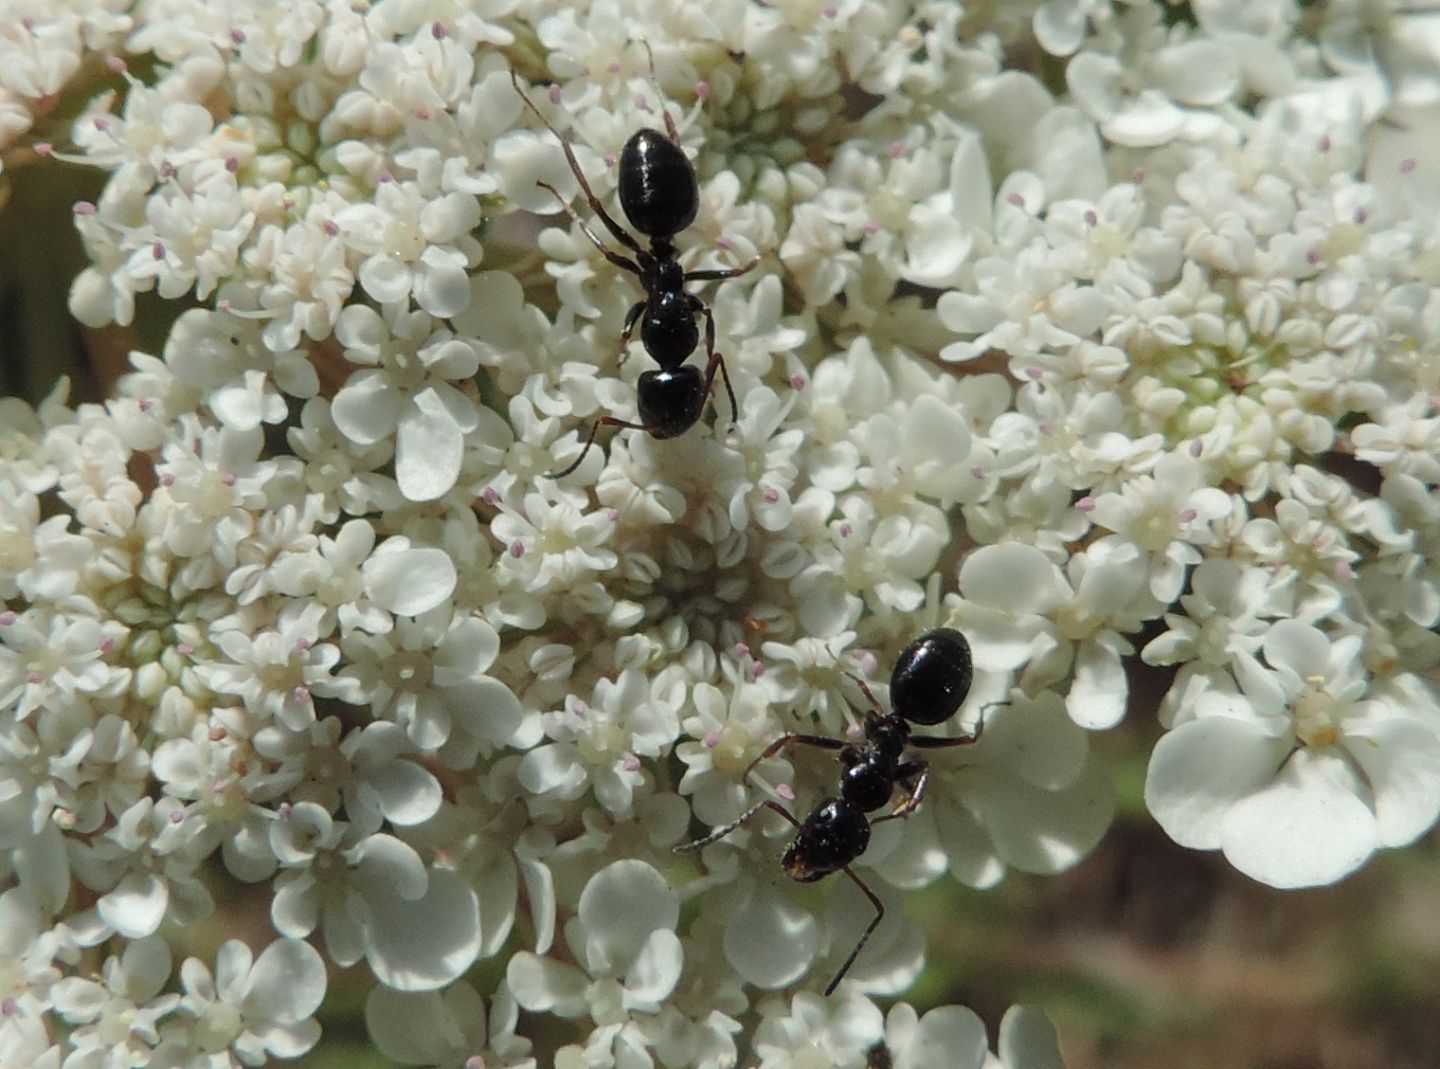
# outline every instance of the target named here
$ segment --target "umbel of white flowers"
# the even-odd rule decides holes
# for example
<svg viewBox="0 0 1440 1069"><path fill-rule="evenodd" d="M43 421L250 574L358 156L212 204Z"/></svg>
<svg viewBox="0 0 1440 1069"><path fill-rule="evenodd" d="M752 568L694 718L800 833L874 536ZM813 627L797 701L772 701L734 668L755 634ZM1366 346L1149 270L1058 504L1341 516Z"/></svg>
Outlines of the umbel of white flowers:
<svg viewBox="0 0 1440 1069"><path fill-rule="evenodd" d="M1162 719L1144 799L1168 834L1276 888L1328 884L1427 831L1440 813L1440 446L1437 275L1433 19L1400 14L1359 24L1342 5L1254 4L1046 4L651 2L260 2L0 3L0 163L9 170L77 161L106 171L103 194L74 213L90 261L69 294L82 324L131 324L141 294L174 311L162 351L139 352L104 404L0 400L0 822L8 887L0 896L0 1059L43 1069L257 1065L312 1049L329 967L365 966L369 1034L386 1057L408 1065L534 1066L519 1010L563 1021L556 1066L785 1067L891 1065L1053 1069L1057 1040L1038 1010L1015 1008L991 1043L968 1009L876 1008L918 976L928 951L901 894L943 879L991 888L1011 869L1055 875L1087 855L1110 824L1113 786L1087 739L1130 715ZM938 624L962 629L974 650L974 694L942 734L986 727L977 745L931 754L923 805L877 827L857 867L885 917L832 998L819 993L875 910L847 879L813 912L775 864L788 823L767 812L685 862L671 848L771 797L801 817L837 788L834 763L802 748L744 770L785 732L854 738L900 648ZM676 439L620 428L559 481L597 417L635 421L637 380L655 364L618 343L640 289L585 233L593 218L553 133L523 106L514 71L612 215L620 145L667 110L699 177L699 213L674 244L686 270L756 269L703 290L735 396ZM216 872L259 888L275 934L268 942L214 897ZM1159 710L1132 708L1126 670L1138 660L1173 670ZM481 993L464 977L483 958L499 981ZM1013 64L1045 57L1063 86ZM187 944L202 920L222 945ZM107 63L113 90L87 99Z"/></svg>

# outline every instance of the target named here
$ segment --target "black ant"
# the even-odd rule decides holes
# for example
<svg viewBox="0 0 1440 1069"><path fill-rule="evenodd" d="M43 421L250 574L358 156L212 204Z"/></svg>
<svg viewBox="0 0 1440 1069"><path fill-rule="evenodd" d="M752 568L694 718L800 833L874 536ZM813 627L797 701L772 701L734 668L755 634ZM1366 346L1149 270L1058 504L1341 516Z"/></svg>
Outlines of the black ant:
<svg viewBox="0 0 1440 1069"><path fill-rule="evenodd" d="M873 824L910 815L922 802L928 781L929 763L920 759L904 759L907 747L930 749L969 745L981 739L984 711L972 735L957 737L911 736L911 725L935 726L955 716L970 691L973 675L970 647L963 634L947 627L926 631L901 652L890 679L891 713L885 713L864 681L855 679L874 708L866 713L862 741L853 743L825 736L789 733L773 741L745 770L744 779L763 761L796 743L840 752L840 798L825 797L802 822L774 800L761 801L730 823L693 842L675 848L679 852L695 851L728 835L764 807L778 813L798 830L780 861L786 874L800 882L812 882L839 870L849 877L868 898L877 912L825 991L832 994L884 916L883 904L849 865L866 851ZM903 799L887 814L872 818L866 815L888 805L897 785L904 793Z"/></svg>
<svg viewBox="0 0 1440 1069"><path fill-rule="evenodd" d="M700 201L695 171L681 147L675 122L662 105L667 134L647 127L636 132L624 143L619 160L618 194L622 210L634 229L651 240L648 251L610 216L586 180L569 143L528 96L512 68L512 82L525 104L560 141L565 157L591 209L617 241L633 253L633 260L609 248L551 184L538 182L558 199L563 209L610 263L637 276L645 296L627 312L621 338L622 352L638 322L643 348L661 367L641 373L637 388L638 423L606 415L596 421L577 460L551 476L559 479L573 472L585 458L601 426L639 429L663 440L682 434L699 420L719 369L732 407L732 423L738 416L738 407L723 356L715 351L715 328L710 306L684 289L686 283L734 278L753 269L760 257L737 269L684 271L672 239L694 221ZM686 362L701 340L695 318L704 315L707 364L704 372Z"/></svg>

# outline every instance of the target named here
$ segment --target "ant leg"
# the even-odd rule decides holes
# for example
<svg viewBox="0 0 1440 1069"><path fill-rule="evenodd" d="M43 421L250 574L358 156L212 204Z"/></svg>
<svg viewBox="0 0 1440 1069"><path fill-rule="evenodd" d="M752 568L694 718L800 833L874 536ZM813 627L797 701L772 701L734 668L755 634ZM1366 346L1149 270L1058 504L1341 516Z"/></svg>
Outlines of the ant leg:
<svg viewBox="0 0 1440 1069"><path fill-rule="evenodd" d="M697 840L674 847L673 851L677 853L688 853L696 851L725 837L738 828L761 809L768 808L782 816L796 828L801 829L801 822L792 814L777 802L768 799L753 806L732 822L714 829L707 835Z"/></svg>
<svg viewBox="0 0 1440 1069"><path fill-rule="evenodd" d="M510 72L512 83L526 105L560 142L567 161L583 192L591 209L602 221L615 238L637 255L643 255L642 248L636 239L625 230L608 214L586 179L568 141L544 115L522 87L517 72L512 68Z"/></svg>
<svg viewBox="0 0 1440 1069"><path fill-rule="evenodd" d="M966 736L950 737L922 736L911 736L908 744L914 747L935 749L976 744L981 739L984 728L984 715L987 710L996 706L1010 704L1007 702L994 702L983 707L972 734Z"/></svg>
<svg viewBox="0 0 1440 1069"><path fill-rule="evenodd" d="M641 43L647 53L650 76L650 80L656 91L659 109L664 119L668 138L678 146L681 142L676 125L665 104L663 91L659 85L654 62L653 52L647 40L642 39Z"/></svg>
<svg viewBox="0 0 1440 1069"><path fill-rule="evenodd" d="M830 996L851 967L871 935L883 918L885 910L882 903L869 887L854 872L849 865L842 866L841 871L855 883L867 897L875 909L876 914L864 931L856 945L824 992L826 997Z"/></svg>
<svg viewBox="0 0 1440 1069"><path fill-rule="evenodd" d="M875 696L868 686L864 679L850 672L846 671L844 674L854 681L860 688L867 699L878 714L883 716L887 715Z"/></svg>
<svg viewBox="0 0 1440 1069"><path fill-rule="evenodd" d="M710 394L717 365L722 376L732 409L732 427L738 419L738 405L731 381L722 355L716 352L714 347L715 333L713 315L709 307L697 298L691 297L692 302L704 316L706 320L705 341L707 353L709 357L705 374L705 394Z"/></svg>
<svg viewBox="0 0 1440 1069"><path fill-rule="evenodd" d="M607 247L585 220L578 215L571 204L565 199L553 185L540 180L537 185L553 194L563 210L582 231L592 243L613 265L640 276L643 272L637 263Z"/></svg>
<svg viewBox="0 0 1440 1069"><path fill-rule="evenodd" d="M555 479L561 479L575 471L583 461L592 445L601 426L611 426L630 429L649 430L642 424L635 423L610 416L605 416L596 420L577 459L560 471L547 473L547 477Z"/></svg>
<svg viewBox="0 0 1440 1069"><path fill-rule="evenodd" d="M844 741L826 736L820 736L792 733L788 733L776 739L747 766L741 778L746 779L761 762L774 756L787 747L793 744L803 744L831 750L841 750L847 745Z"/></svg>
<svg viewBox="0 0 1440 1069"><path fill-rule="evenodd" d="M917 761L903 763L897 770L897 780L903 782L916 779L914 788L907 788L906 797L889 813L871 820L872 827L881 822L893 819L902 819L907 817L917 809L923 799L928 782L929 766L925 761Z"/></svg>
<svg viewBox="0 0 1440 1069"><path fill-rule="evenodd" d="M630 308L625 319L619 345L617 365L623 365L628 355L627 347L637 323L647 307L647 300L641 300Z"/></svg>
<svg viewBox="0 0 1440 1069"><path fill-rule="evenodd" d="M762 256L758 253L750 262L737 268L727 269L711 269L687 272L684 277L686 282L720 280L732 278L748 273L760 263Z"/></svg>

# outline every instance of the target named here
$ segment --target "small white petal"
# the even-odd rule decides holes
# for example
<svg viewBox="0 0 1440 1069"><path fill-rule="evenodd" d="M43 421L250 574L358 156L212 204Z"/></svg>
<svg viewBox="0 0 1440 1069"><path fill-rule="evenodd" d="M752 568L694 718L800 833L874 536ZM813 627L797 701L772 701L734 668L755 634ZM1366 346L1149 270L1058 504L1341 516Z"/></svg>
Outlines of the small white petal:
<svg viewBox="0 0 1440 1069"><path fill-rule="evenodd" d="M1222 845L1226 858L1241 872L1275 888L1313 887L1332 883L1361 866L1375 850L1377 828L1374 814L1357 792L1361 787L1349 765L1336 754L1301 750L1292 755L1271 784L1236 803L1225 816L1222 828Z"/></svg>
<svg viewBox="0 0 1440 1069"><path fill-rule="evenodd" d="M427 820L437 812L443 799L443 790L434 776L412 760L390 760L369 773L368 780L370 786L378 793L382 810L391 823L403 827L412 826Z"/></svg>
<svg viewBox="0 0 1440 1069"><path fill-rule="evenodd" d="M652 932L658 929L673 930L679 918L679 896L662 875L646 862L636 859L622 859L607 866L588 881L577 905L577 916L585 931L586 966L592 975L617 975L628 969Z"/></svg>
<svg viewBox="0 0 1440 1069"><path fill-rule="evenodd" d="M1347 748L1363 769L1373 791L1380 845L1390 847L1407 845L1433 825L1440 812L1440 741L1429 727L1415 720L1393 718L1345 735Z"/></svg>
<svg viewBox="0 0 1440 1069"><path fill-rule="evenodd" d="M326 974L324 961L315 949L303 940L283 939L271 943L259 956L250 975L249 989L242 1003L243 1011L248 1018L284 1025L296 1024L313 1014L322 1003L326 988Z"/></svg>
<svg viewBox="0 0 1440 1069"><path fill-rule="evenodd" d="M1066 1069L1060 1053L1056 1029L1038 1006L1016 1005L1006 1012L1002 1020L999 1032L998 1050L1003 1064L1011 1069Z"/></svg>
<svg viewBox="0 0 1440 1069"><path fill-rule="evenodd" d="M453 487L459 474L463 453L463 431L434 388L426 388L412 398L413 408L400 418L396 449L396 479L407 500L420 502L434 500L444 495Z"/></svg>
<svg viewBox="0 0 1440 1069"><path fill-rule="evenodd" d="M625 997L624 1002L628 1008L654 1012L673 990L680 977L683 965L683 945L673 931L661 928L651 932L624 978Z"/></svg>
<svg viewBox="0 0 1440 1069"><path fill-rule="evenodd" d="M381 304L396 302L408 298L410 294L413 275L410 267L391 254L382 252L366 259L360 266L357 277L368 295Z"/></svg>
<svg viewBox="0 0 1440 1069"><path fill-rule="evenodd" d="M1290 737L1278 737L1263 724L1225 716L1208 716L1185 723L1160 739L1151 755L1145 786L1145 804L1166 833L1180 845L1198 849L1216 849L1221 845L1223 822L1232 805L1270 781L1291 747Z"/></svg>
<svg viewBox="0 0 1440 1069"><path fill-rule="evenodd" d="M409 616L419 615L445 602L454 591L458 579L453 558L444 549L427 547L410 548L404 538L394 538L381 545L362 567L366 591L377 604L394 613Z"/></svg>
<svg viewBox="0 0 1440 1069"><path fill-rule="evenodd" d="M947 1005L932 1009L919 1019L909 1040L894 1051L894 1069L933 1069L939 1065L949 1069L981 1069L985 1064L988 1052L988 1037L984 1024L974 1012L966 1007ZM1009 1069L1029 1069L1029 1062L1007 1063ZM892 1021L887 1020L887 1037L891 1029Z"/></svg>
<svg viewBox="0 0 1440 1069"><path fill-rule="evenodd" d="M786 986L800 978L813 961L818 942L817 925L813 916L770 885L760 884L755 886L748 901L728 919L723 942L725 958L743 979L763 989L771 990Z"/></svg>
<svg viewBox="0 0 1440 1069"><path fill-rule="evenodd" d="M427 893L419 900L408 900L374 885L367 888L366 899L372 914L366 926L366 956L377 978L388 986L403 991L435 990L459 979L476 959L480 946L480 922L478 904L473 888L459 874L447 869L431 869Z"/></svg>
<svg viewBox="0 0 1440 1069"><path fill-rule="evenodd" d="M96 905L99 915L119 934L129 939L138 939L155 933L164 918L169 902L169 885L163 878L149 873L128 873L115 888L100 898Z"/></svg>
<svg viewBox="0 0 1440 1069"><path fill-rule="evenodd" d="M583 972L575 967L521 950L511 957L506 970L506 985L520 1006L533 1012L551 1012L562 1018L574 1018L586 1013L587 1007L584 993L590 981Z"/></svg>

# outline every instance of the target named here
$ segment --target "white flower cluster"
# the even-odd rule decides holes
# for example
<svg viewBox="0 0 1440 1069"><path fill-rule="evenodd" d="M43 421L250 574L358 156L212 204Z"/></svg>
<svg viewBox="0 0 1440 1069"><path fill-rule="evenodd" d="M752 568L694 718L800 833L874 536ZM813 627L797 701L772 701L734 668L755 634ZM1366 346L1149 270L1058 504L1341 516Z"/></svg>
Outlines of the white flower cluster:
<svg viewBox="0 0 1440 1069"><path fill-rule="evenodd" d="M374 974L365 1020L380 1051L404 1065L534 1066L519 1011L569 1021L557 1067L866 1066L1058 1067L1055 1035L1032 1009L1012 1010L992 1055L980 1021L961 1007L877 1009L919 975L927 949L900 896L943 877L988 888L1012 869L1054 875L1086 855L1110 824L1113 789L1087 738L1127 715L1127 662L1173 667L1145 800L1170 835L1278 888L1328 883L1425 832L1440 814L1440 258L1433 174L1404 144L1395 108L1426 106L1421 48L1386 66L1386 41L1435 37L1431 22L1395 16L1361 65L1344 5L1302 25L1296 0L1123 5L1061 0L971 15L950 0L625 2L152 0L1 3L0 147L109 49L147 58L78 115L61 156L107 169L105 192L74 215L91 260L70 295L82 323L130 322L140 293L185 300L159 356L142 353L105 405L0 401L0 839L3 843L1 1064L215 1069L301 1055L317 1041L326 963ZM817 995L873 913L855 884L839 879L817 917L774 863L787 824L769 813L683 863L672 848L740 815L766 788L742 773L783 732L855 737L900 648L941 622L970 636L977 682L950 734L985 729L977 745L933 755L923 806L878 827L856 869L887 909L835 997ZM567 138L589 185L612 206L619 146L669 108L701 182L698 219L675 240L687 270L758 266L705 292L739 412L716 382L713 418L669 441L621 429L557 481L599 416L632 420L646 352L617 343L639 291L575 223L540 231L534 218L581 191L558 145L514 90L512 69ZM265 890L276 938L257 955L237 940L172 968L181 928L214 914L215 867ZM761 769L798 816L837 787L834 763L803 751ZM1005 62L1037 43L1064 67L1064 92ZM504 978L482 997L465 974L492 957Z"/></svg>

